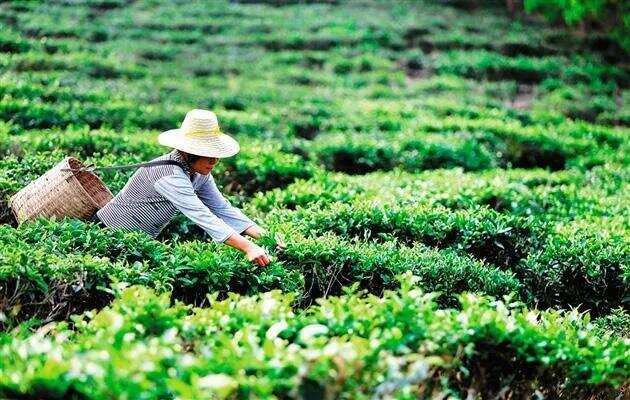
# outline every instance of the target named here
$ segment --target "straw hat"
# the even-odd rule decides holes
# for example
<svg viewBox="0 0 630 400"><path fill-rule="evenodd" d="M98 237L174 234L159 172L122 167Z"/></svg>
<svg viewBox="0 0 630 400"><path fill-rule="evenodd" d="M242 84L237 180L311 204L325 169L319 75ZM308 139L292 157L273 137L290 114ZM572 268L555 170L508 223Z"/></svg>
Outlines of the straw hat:
<svg viewBox="0 0 630 400"><path fill-rule="evenodd" d="M179 129L174 129L163 132L158 137L158 142L163 145L177 149L188 153L206 157L210 157L223 158L235 155L239 150L239 145L235 139L221 132L216 115L211 111L200 109L193 109L187 113Z"/></svg>

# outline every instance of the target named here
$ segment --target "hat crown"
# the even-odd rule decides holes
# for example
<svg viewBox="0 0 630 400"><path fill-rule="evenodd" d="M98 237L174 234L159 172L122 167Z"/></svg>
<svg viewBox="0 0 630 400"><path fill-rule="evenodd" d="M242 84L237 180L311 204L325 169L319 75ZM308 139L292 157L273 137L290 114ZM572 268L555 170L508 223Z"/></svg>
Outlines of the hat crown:
<svg viewBox="0 0 630 400"><path fill-rule="evenodd" d="M181 129L187 136L194 137L202 137L220 135L221 133L216 114L211 111L200 109L193 109L187 113L181 125Z"/></svg>
<svg viewBox="0 0 630 400"><path fill-rule="evenodd" d="M214 157L219 158L230 157L239 152L239 144L235 139L225 133L221 132L216 115L212 111L200 109L193 109L187 113L182 123L180 128L162 132L158 137L158 142L163 145L171 147L187 153L207 157Z"/></svg>

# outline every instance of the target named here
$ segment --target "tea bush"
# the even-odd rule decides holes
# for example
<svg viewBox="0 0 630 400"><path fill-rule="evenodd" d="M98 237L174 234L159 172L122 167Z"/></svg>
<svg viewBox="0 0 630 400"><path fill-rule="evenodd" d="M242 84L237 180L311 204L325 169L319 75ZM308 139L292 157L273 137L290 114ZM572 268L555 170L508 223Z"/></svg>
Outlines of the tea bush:
<svg viewBox="0 0 630 400"><path fill-rule="evenodd" d="M300 282L293 277L289 278L284 268L271 268L255 275L252 266L233 250L223 249L217 253L218 246L209 244L196 244L172 246L151 240L144 234L105 230L76 221L70 221L62 224L53 222L26 224L17 232L3 228L0 241L4 242L2 256L3 274L1 287L5 301L4 308L17 319L33 316L49 319L67 318L70 313L102 305L111 299L104 290L113 282L118 281L148 285L161 290L170 290L193 301L199 298L203 301L208 287L215 286L217 290L227 290L247 292L284 287L294 290Z"/></svg>
<svg viewBox="0 0 630 400"><path fill-rule="evenodd" d="M402 277L402 290L376 297L354 292L320 301L306 312L296 313L290 308L292 297L272 292L253 297L230 296L221 302L212 295L210 307L192 309L180 303L170 304L169 297L138 286L124 289L112 305L96 313L90 312L74 318L75 329L71 331L65 323L52 325L28 337L0 339L0 392L8 397L46 395L49 399L76 396L91 398L135 396L197 398L224 398L248 396L276 398L299 398L303 396L367 398L374 395L411 396L458 396L473 392L485 397L503 393L538 393L548 396L578 396L611 395L617 387L628 380L628 343L606 335L584 340L593 330L592 324L575 312L541 311L528 310L517 303L467 295L460 296L461 310L437 310L433 296L414 289L416 278L409 274ZM486 356L489 347L493 350L491 358Z"/></svg>
<svg viewBox="0 0 630 400"><path fill-rule="evenodd" d="M473 139L452 137L431 136L414 138L410 137L393 145L390 140L380 140L363 136L354 137L347 135L333 137L319 138L323 143L315 149L317 156L324 167L336 171L354 174L370 172L376 170L389 170L397 166L410 171L455 167L462 167L467 170L474 170L490 168L496 165L496 161L485 147Z"/></svg>
<svg viewBox="0 0 630 400"><path fill-rule="evenodd" d="M335 135L319 136L312 151L314 157L320 160L324 167L331 170L355 174L381 170L389 170L396 167L411 171L419 171L429 169L461 167L470 171L499 167L564 169L569 166L586 164L590 167L604 163L605 156L602 149L598 149L584 139L561 136L547 131L506 127L495 128L490 125L474 124L480 127L453 124L452 128L442 121L437 125L428 123L421 125L423 129L440 134L402 134L396 137L377 137L373 135ZM588 158L583 157L585 153L589 154Z"/></svg>
<svg viewBox="0 0 630 400"><path fill-rule="evenodd" d="M477 205L486 205L497 211L518 215L534 215L545 213L547 218L560 211L555 208L574 206L578 202L576 192L581 188L587 187L587 175L574 170L552 172L538 169L528 170L492 170L473 173L465 173L460 169L451 169L412 173L400 171L376 172L364 175L349 176L341 174L319 175L309 180L298 180L284 188L257 194L251 201L252 207L267 213L275 208L285 208L293 210L299 206L307 206L317 203L324 206L336 201L344 202L379 199L382 204L403 200L407 203L434 205L438 204L453 209L466 208ZM604 170L607 177L612 170L597 168L592 171ZM608 189L613 193L619 189L616 185Z"/></svg>
<svg viewBox="0 0 630 400"><path fill-rule="evenodd" d="M460 170L448 170L428 171L420 174L401 172L378 172L357 176L349 176L341 174L318 176L307 181L298 181L284 188L257 194L250 204L251 208L265 213L277 208L293 210L299 207L311 207L317 204L322 209L335 202L354 202L377 201L381 204L408 204L445 207L452 210L467 209L473 207L486 206L500 213L515 216L531 216L548 222L579 218L591 215L601 217L628 214L622 202L627 188L628 170L609 164L584 172L577 171L513 170L499 171L493 170L467 174Z"/></svg>
<svg viewBox="0 0 630 400"><path fill-rule="evenodd" d="M311 178L315 172L315 168L295 154L289 154L282 152L278 149L260 144L251 143L251 147L240 157L227 159L221 162L221 169L216 176L218 180L224 182L230 182L228 190L245 193L250 195L258 191L264 191L278 187L283 187L298 179Z"/></svg>
<svg viewBox="0 0 630 400"><path fill-rule="evenodd" d="M385 242L398 241L407 244L418 242L439 248L454 248L501 267L513 266L530 248L534 232L542 228L533 226L532 221L522 218L502 215L486 208L473 208L454 212L439 206L402 206L382 205L377 202L355 203L344 204L334 203L323 210L319 207L304 209L299 209L284 216L278 216L277 224L291 223L299 227L304 234L320 235L326 232L331 232L344 237L352 237L367 240L374 239Z"/></svg>
<svg viewBox="0 0 630 400"><path fill-rule="evenodd" d="M396 275L408 270L412 271L419 276L421 286L445 293L440 299L443 304L452 304L450 293L458 293L462 291L474 291L496 295L509 293L518 290L519 284L510 273L506 273L451 251L438 252L421 245L415 245L409 248L385 244L380 245L348 242L331 234L297 241L293 244L290 240L288 249L277 255L279 260L298 267L304 272L306 289L309 296L303 302L309 302L318 297L339 294L341 286L357 282L364 288L374 293L379 293L386 288L391 288Z"/></svg>
<svg viewBox="0 0 630 400"><path fill-rule="evenodd" d="M421 2L263 1L171 2L158 0L40 1L0 2L0 308L0 397L17 398L534 398L621 398L628 389L628 301L628 82L627 55L607 30L582 36L517 12L509 16L502 7L475 1ZM178 127L191 107L215 110L223 131L237 138L242 148L237 156L221 160L212 174L226 197L269 231L258 242L274 257L268 268L255 267L233 248L209 242L203 231L179 214L155 241L142 233L102 229L80 221L38 221L17 226L8 207L8 198L69 154L102 167L146 161L170 151L156 143L157 133ZM98 173L114 194L124 187L133 170ZM275 233L282 234L288 248L277 251ZM509 296L501 303L480 295Z"/></svg>
<svg viewBox="0 0 630 400"><path fill-rule="evenodd" d="M604 219L599 224L586 224L561 227L549 235L546 244L538 250L532 252L523 262L522 268L526 270L527 282L524 286L541 288L535 294L535 302L544 307L551 307L566 302L576 305L580 304L585 308L597 312L607 312L612 308L623 305L627 305L630 285L628 240L618 229L610 228L615 224L609 219Z"/></svg>
<svg viewBox="0 0 630 400"><path fill-rule="evenodd" d="M302 303L307 304L322 296L338 294L342 284L359 282L369 292L378 293L394 284L394 276L407 270L413 271L421 277L421 285L427 290L444 291L443 304L452 304L451 294L463 291L474 291L496 295L503 295L518 290L519 284L510 274L451 252L439 252L420 246L401 248L387 244L372 244L351 242L331 235L312 239L293 234L287 241L288 249L274 255L276 261L266 268L255 268L239 252L221 245L196 241L167 243L151 240L145 234L104 229L77 221L55 222L40 221L23 225L17 230L7 226L0 226L0 243L4 243L1 255L3 270L0 285L5 301L2 307L18 321L33 316L49 319L65 318L69 313L105 304L110 298L104 291L112 282L123 281L132 284L143 284L162 290L170 290L176 298L195 304L203 304L209 290L226 292L253 293L277 288L298 293ZM266 237L267 248L273 249L275 241Z"/></svg>

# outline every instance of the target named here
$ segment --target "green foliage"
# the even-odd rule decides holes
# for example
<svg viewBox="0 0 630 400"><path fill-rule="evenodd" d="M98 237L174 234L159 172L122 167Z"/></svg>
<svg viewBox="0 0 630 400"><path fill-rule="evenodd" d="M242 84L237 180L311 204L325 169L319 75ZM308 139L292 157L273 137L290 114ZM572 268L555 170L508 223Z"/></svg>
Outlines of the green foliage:
<svg viewBox="0 0 630 400"><path fill-rule="evenodd" d="M568 302L575 305L580 304L585 308L595 311L602 310L608 311L611 307L628 304L630 293L630 255L627 250L629 245L628 238L611 228L613 221L605 219L599 225L593 225L564 227L558 232L551 233L548 238L548 243L539 251L532 252L522 265L528 275L526 286L539 288L534 301L545 307L554 306L561 302Z"/></svg>
<svg viewBox="0 0 630 400"><path fill-rule="evenodd" d="M419 396L423 394L460 396L473 389L484 397L504 393L587 396L608 394L628 379L628 346L623 341L606 335L584 340L593 330L592 324L575 312L527 310L517 303L467 295L460 296L461 309L437 311L433 297L414 288L417 277L408 274L401 276L402 288L399 292L386 292L382 298L353 293L324 300L303 313L294 313L290 307L291 297L272 292L253 297L230 296L221 302L212 295L210 307L192 309L180 303L171 306L167 295L159 295L148 289L136 286L125 289L111 305L98 312L75 317L73 331L63 322L29 337L0 341L0 392L8 397L45 395L49 398L66 398L77 395L83 398L132 397L229 398L247 396L274 398L300 398L306 394L330 398L346 397L367 398L376 394Z"/></svg>
<svg viewBox="0 0 630 400"><path fill-rule="evenodd" d="M569 1L565 0L553 2L548 2L540 0L524 0L524 6L526 11L530 12L537 11L541 13L548 19L553 21L562 20L569 25L584 24L593 24L597 23L601 25L606 29L613 32L621 46L627 50L630 49L630 42L628 38L628 33L630 33L630 21L627 17L628 9L627 3L613 0L591 0Z"/></svg>
<svg viewBox="0 0 630 400"><path fill-rule="evenodd" d="M4 307L14 322L35 316L47 320L67 318L70 313L101 306L111 299L103 291L114 282L148 285L161 291L170 290L176 298L197 305L205 304L208 291L255 293L275 289L298 293L301 303L307 304L322 296L340 294L341 283L359 283L370 292L379 293L384 289L395 287L395 275L411 269L422 278L420 284L424 289L444 292L443 304L452 304L452 294L464 291L473 291L495 295L504 295L519 289L519 285L512 275L451 252L440 252L421 246L401 248L391 244L372 244L347 241L333 235L315 239L304 238L294 233L287 241L288 249L274 255L275 261L266 268L253 267L238 251L221 245L196 241L167 243L151 240L144 234L104 229L77 221L53 222L40 221L23 225L17 230L7 226L0 226L1 259L0 291L7 299ZM275 239L265 238L266 248L275 248ZM282 229L290 229L290 225L283 224Z"/></svg>
<svg viewBox="0 0 630 400"><path fill-rule="evenodd" d="M622 308L619 308L612 311L609 315L600 318L594 321L598 329L602 331L603 334L610 333L617 336L626 338L630 337L630 316L627 310Z"/></svg>
<svg viewBox="0 0 630 400"><path fill-rule="evenodd" d="M324 235L319 237L306 239L293 243L284 251L278 255L279 260L298 266L305 272L305 285L309 295L302 302L307 303L318 297L339 294L341 286L358 282L361 287L373 293L379 293L395 284L395 276L408 270L419 276L419 284L425 288L444 293L440 298L442 303L452 305L453 299L450 294L471 291L495 295L506 294L518 290L519 284L511 274L475 261L468 257L459 255L453 251L438 252L421 245L410 247L398 247L390 243L380 245L355 242L349 243L333 235Z"/></svg>
<svg viewBox="0 0 630 400"><path fill-rule="evenodd" d="M532 223L526 219L503 215L486 208L473 208L454 212L437 205L403 206L394 207L372 202L346 204L332 203L323 211L319 207L298 210L276 218L283 223L290 221L301 228L303 234L320 235L326 232L331 232L344 237L352 237L367 240L375 239L383 242L398 241L408 244L419 242L439 248L453 248L473 255L480 259L502 267L514 265L526 253L532 241L531 237L538 228L532 227Z"/></svg>
<svg viewBox="0 0 630 400"><path fill-rule="evenodd" d="M0 397L17 398L566 398L620 398L628 380L628 340L628 327L629 131L627 55L615 40L627 43L625 3L608 1L526 2L528 8L578 24L581 34L531 18L509 19L502 9L477 1L420 2L346 1L225 1L215 8L202 1L176 2L154 0L42 1L0 2L0 321ZM155 241L140 233L104 229L79 221L39 221L16 227L7 204L9 197L69 154L102 167L147 161L168 151L155 142L158 132L177 127L191 107L215 110L222 130L239 140L241 153L218 163L212 175L230 200L269 232L257 241L274 258L267 268L256 267L228 245L209 243L203 231L179 214ZM99 174L114 193L123 188L133 170ZM283 235L288 248L277 251L275 233ZM508 296L502 303L478 295L483 295Z"/></svg>
<svg viewBox="0 0 630 400"><path fill-rule="evenodd" d="M278 149L262 143L250 143L249 147L238 157L225 159L221 164L221 170L217 175L218 179L232 184L227 190L246 193L250 195L258 191L264 191L279 187L283 187L297 179L303 179L312 177L314 173L314 167L303 161L299 156L282 152Z"/></svg>

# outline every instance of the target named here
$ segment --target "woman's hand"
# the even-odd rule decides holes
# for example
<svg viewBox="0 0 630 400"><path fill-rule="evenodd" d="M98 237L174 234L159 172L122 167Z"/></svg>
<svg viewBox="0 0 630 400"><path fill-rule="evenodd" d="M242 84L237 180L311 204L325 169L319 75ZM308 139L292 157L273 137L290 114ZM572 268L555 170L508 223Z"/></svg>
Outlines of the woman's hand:
<svg viewBox="0 0 630 400"><path fill-rule="evenodd" d="M268 232L256 225L253 225L243 232L244 235L247 235L255 239L259 239ZM276 250L282 251L287 247L283 239L282 235L276 233L274 237L276 241Z"/></svg>
<svg viewBox="0 0 630 400"><path fill-rule="evenodd" d="M271 262L271 258L264 249L257 245L252 243L248 248L246 252L246 255L249 261L251 261L260 266L267 266Z"/></svg>
<svg viewBox="0 0 630 400"><path fill-rule="evenodd" d="M245 238L236 232L227 239L226 239L224 243L241 251L246 254L247 258L251 261L260 266L265 266L269 264L271 260L270 257L264 249Z"/></svg>

